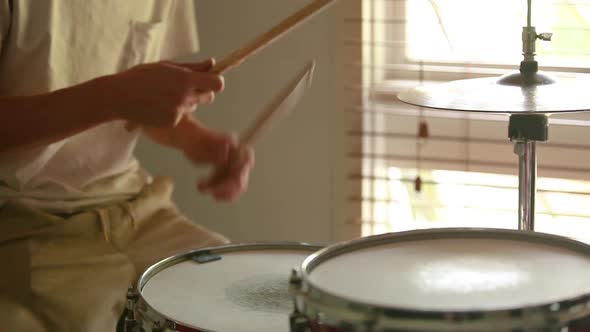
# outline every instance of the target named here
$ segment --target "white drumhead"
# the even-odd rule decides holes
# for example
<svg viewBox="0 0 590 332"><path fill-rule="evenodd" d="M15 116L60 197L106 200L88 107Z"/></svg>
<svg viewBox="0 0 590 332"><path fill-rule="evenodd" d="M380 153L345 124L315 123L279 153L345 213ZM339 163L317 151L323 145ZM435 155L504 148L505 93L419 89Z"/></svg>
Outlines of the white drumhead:
<svg viewBox="0 0 590 332"><path fill-rule="evenodd" d="M201 264L188 260L169 267L155 274L143 287L142 294L147 303L160 313L182 324L207 330L221 332L271 331L275 332L289 331L289 315L294 308L288 292L290 272L294 268L298 267L307 256L312 253L312 249L291 250L287 249L269 249L267 250L249 250L221 253L222 260Z"/></svg>
<svg viewBox="0 0 590 332"><path fill-rule="evenodd" d="M395 243L351 251L329 259L321 263L310 272L309 279L312 285L342 298L385 307L415 310L447 311L490 310L516 308L532 305L546 304L579 296L590 292L590 257L574 251L547 245L524 242L514 240L457 238L425 240Z"/></svg>

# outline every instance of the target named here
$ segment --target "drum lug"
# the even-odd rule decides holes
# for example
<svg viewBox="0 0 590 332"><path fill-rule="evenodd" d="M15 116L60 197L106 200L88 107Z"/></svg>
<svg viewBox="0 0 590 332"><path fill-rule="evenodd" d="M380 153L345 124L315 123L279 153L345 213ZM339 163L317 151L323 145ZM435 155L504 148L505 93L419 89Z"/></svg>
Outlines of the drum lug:
<svg viewBox="0 0 590 332"><path fill-rule="evenodd" d="M171 331L177 331L177 325L176 323L171 321L167 321L166 324L167 329Z"/></svg>
<svg viewBox="0 0 590 332"><path fill-rule="evenodd" d="M152 332L177 332L177 325L176 323L172 321L167 320L162 323L158 321L153 322Z"/></svg>
<svg viewBox="0 0 590 332"><path fill-rule="evenodd" d="M135 291L133 286L128 287L127 297L125 311L126 311L124 323L124 332L140 332L140 327L139 323L135 318L135 306L138 296Z"/></svg>
<svg viewBox="0 0 590 332"><path fill-rule="evenodd" d="M290 279L289 281L292 286L297 286L301 285L302 280L298 273L297 269L292 269Z"/></svg>
<svg viewBox="0 0 590 332"><path fill-rule="evenodd" d="M291 294L293 298L294 311L290 314L290 324L291 332L305 332L309 331L309 321L307 317L303 314L301 312L298 305L298 294L301 288L302 280L297 270L293 269L291 273L291 276L289 281L290 285Z"/></svg>
<svg viewBox="0 0 590 332"><path fill-rule="evenodd" d="M164 331L164 327L162 327L159 321L155 321L154 323L153 321L152 331L150 332L162 332Z"/></svg>
<svg viewBox="0 0 590 332"><path fill-rule="evenodd" d="M296 309L295 310L290 316L290 331L293 332L305 332L309 331L309 321L305 315L304 315Z"/></svg>
<svg viewBox="0 0 590 332"><path fill-rule="evenodd" d="M291 275L289 281L289 290L291 294L293 301L294 306L297 311L299 309L297 300L298 296L301 291L302 281L302 279L297 270L298 269L292 269Z"/></svg>

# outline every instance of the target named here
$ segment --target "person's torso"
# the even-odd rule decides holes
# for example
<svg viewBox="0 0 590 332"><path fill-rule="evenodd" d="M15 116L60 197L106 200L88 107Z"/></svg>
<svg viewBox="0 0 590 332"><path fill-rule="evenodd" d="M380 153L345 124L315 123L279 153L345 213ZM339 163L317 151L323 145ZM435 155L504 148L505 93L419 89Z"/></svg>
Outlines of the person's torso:
<svg viewBox="0 0 590 332"><path fill-rule="evenodd" d="M40 94L75 85L100 76L116 73L141 63L151 62L196 51L198 47L192 2L188 0L106 0L94 1L72 0L13 0L10 25L0 50L0 96L22 96ZM147 182L147 176L140 169L133 155L138 133L125 130L123 121L102 124L79 134L50 145L0 157L0 199L18 199L52 210L71 210L90 204L96 204L136 193Z"/></svg>

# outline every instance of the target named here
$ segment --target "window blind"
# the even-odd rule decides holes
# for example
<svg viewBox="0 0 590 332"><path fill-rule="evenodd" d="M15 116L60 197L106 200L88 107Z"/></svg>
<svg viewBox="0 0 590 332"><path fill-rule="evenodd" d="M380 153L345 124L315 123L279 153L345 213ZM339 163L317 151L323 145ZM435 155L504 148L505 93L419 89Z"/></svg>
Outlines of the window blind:
<svg viewBox="0 0 590 332"><path fill-rule="evenodd" d="M517 70L522 57L521 30L526 21L526 1L502 0L344 0L344 25L343 52L345 78L345 111L349 121L348 139L350 167L348 179L351 189L347 225L365 235L389 231L437 226L437 211L454 208L484 212L488 209L502 212L497 227L517 228L516 210L518 199L514 190L518 184L515 178L505 178L507 183L499 185L497 175L517 175L517 158L508 137L508 116L426 109L404 104L397 99L397 93L421 84L440 83L453 80L498 76ZM549 218L590 218L589 187L584 185L590 178L590 116L583 114L550 117L549 142L538 145L538 176L547 179L539 182L539 199L556 194L580 204L568 210L540 205L537 212ZM588 73L590 66L590 1L567 1L545 0L534 3L533 20L538 32L554 32L554 41L538 43L538 59L542 70L558 77L568 77ZM443 189L450 186L466 194L478 187L476 201L453 205L443 196ZM503 206L486 206L486 201L504 191L514 202ZM482 226L463 215L457 218L457 226ZM396 213L405 206L413 210L409 217ZM563 181L579 181L570 187ZM406 192L392 189L400 184ZM432 221L427 226L417 219ZM558 184L551 179L566 179Z"/></svg>

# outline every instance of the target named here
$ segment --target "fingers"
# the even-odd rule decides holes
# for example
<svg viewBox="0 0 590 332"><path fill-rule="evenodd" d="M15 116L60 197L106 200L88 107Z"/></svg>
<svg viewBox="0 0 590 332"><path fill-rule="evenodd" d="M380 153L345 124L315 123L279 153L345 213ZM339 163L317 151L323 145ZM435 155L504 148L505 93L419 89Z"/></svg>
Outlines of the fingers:
<svg viewBox="0 0 590 332"><path fill-rule="evenodd" d="M200 91L207 91L220 92L224 90L225 86L225 82L223 76L216 74L204 72L192 72L189 77L189 83L195 90Z"/></svg>
<svg viewBox="0 0 590 332"><path fill-rule="evenodd" d="M186 68L192 70L190 71L207 72L209 71L215 66L216 62L214 58L209 58L209 59L199 63L189 63L177 64L179 65Z"/></svg>
<svg viewBox="0 0 590 332"><path fill-rule="evenodd" d="M248 186L250 171L254 164L254 151L250 148L239 147L233 151L232 156L234 157L229 159L227 164L223 165L215 170L212 176L202 181L198 185L199 192L210 193L216 200L225 201L230 201L236 199Z"/></svg>
<svg viewBox="0 0 590 332"><path fill-rule="evenodd" d="M195 112L197 108L197 105L213 104L216 98L216 93L223 92L225 85L224 78L220 75L204 72L195 71L189 73L188 82L188 92L185 97L184 106L182 110L182 114L190 114ZM197 68L207 68L213 65L215 61L211 60L203 64L196 64Z"/></svg>
<svg viewBox="0 0 590 332"><path fill-rule="evenodd" d="M225 84L224 78L217 74L208 72L215 66L215 60L211 58L203 62L197 63L175 64L175 65L189 70L187 79L187 83L191 92L187 97L186 103L191 106L195 104L212 104L215 100L215 94L224 90Z"/></svg>
<svg viewBox="0 0 590 332"><path fill-rule="evenodd" d="M218 92L223 91L224 87L224 78L218 74L209 72L215 65L215 59L211 58L207 60L199 63L192 63L176 64L182 67L188 69L193 72L192 79L191 81L197 90L202 91L211 91Z"/></svg>
<svg viewBox="0 0 590 332"><path fill-rule="evenodd" d="M194 100L196 104L212 104L215 100L215 93L212 91L209 91L205 92L197 92Z"/></svg>
<svg viewBox="0 0 590 332"><path fill-rule="evenodd" d="M204 190L199 190L203 193L208 193L217 201L224 201L228 202L235 201L246 189L248 185L248 180L249 176L245 176L237 179L233 182L228 182L222 186L215 187L214 189Z"/></svg>
<svg viewBox="0 0 590 332"><path fill-rule="evenodd" d="M252 167L250 164L246 164L241 167L241 171L237 173L235 177L229 179L217 187L212 190L212 194L215 199L219 201L233 201L239 197L248 187L250 171Z"/></svg>

